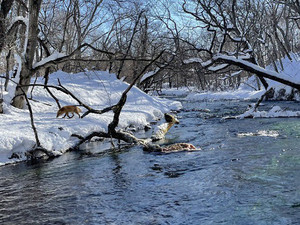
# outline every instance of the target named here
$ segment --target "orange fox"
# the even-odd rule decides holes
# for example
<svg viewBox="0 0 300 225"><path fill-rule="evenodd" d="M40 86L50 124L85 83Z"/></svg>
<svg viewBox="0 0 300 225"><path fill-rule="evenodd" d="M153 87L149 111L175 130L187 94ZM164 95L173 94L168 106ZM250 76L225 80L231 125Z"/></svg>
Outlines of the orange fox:
<svg viewBox="0 0 300 225"><path fill-rule="evenodd" d="M64 114L63 118L66 118L64 117L68 116L68 118L72 118L74 117L74 113L76 113L79 117L80 119L81 117L79 113L81 112L81 109L76 106L70 105L69 106L65 106L59 109L57 113L57 117L58 117L63 114ZM72 116L69 115L69 113L72 113Z"/></svg>

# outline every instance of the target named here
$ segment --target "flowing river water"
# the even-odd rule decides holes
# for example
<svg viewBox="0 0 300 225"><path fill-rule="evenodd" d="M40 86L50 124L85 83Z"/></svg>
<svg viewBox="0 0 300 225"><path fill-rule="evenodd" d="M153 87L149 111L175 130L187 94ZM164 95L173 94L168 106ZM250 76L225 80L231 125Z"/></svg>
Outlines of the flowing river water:
<svg viewBox="0 0 300 225"><path fill-rule="evenodd" d="M146 153L139 147L134 147L117 152L107 151L95 154L102 151L103 145L94 145L86 150L94 154L82 154L86 151L68 153L53 160L36 164L22 163L0 167L0 224L10 225L21 224L185 224L300 224L300 118L279 118L232 120L221 120L222 116L239 114L244 112L249 102L230 101L222 102L201 102L191 103L183 101L185 111L178 113L181 123L171 129L162 144L181 142L189 142L202 149L201 151L164 154ZM283 108L300 110L299 103L287 102L268 102L262 109L278 104ZM150 132L139 134L143 136L149 136ZM211 111L201 111L205 108Z"/></svg>

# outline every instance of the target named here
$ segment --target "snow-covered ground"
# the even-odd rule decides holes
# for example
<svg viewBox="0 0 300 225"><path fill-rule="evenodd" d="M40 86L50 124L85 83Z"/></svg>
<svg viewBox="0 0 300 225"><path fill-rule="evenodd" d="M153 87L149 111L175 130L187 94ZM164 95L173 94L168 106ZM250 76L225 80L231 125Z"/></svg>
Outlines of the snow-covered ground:
<svg viewBox="0 0 300 225"><path fill-rule="evenodd" d="M101 115L91 114L80 120L76 114L72 119L55 118L58 109L56 103L46 91L46 89L35 87L33 91L33 101L30 101L34 114L34 119L40 141L43 147L51 150L57 154L61 154L74 145L78 139L70 136L73 134L86 135L93 131L105 131L108 125L112 120L112 112L106 113ZM114 74L110 74L106 72L86 72L75 74L70 74L60 71L50 74L49 84L57 85L57 78L59 78L62 84L82 101L88 105L96 109L102 109L117 103L122 93L128 86L128 84L118 80ZM23 110L17 109L8 104L12 96L13 92L4 92L4 114L0 114L0 165L19 160L24 160L26 150L30 150L34 146L35 142L34 134L30 124L30 116L28 110ZM120 118L119 128L124 128L133 125L137 128L142 129L152 121L162 117L164 113L173 110L177 110L181 108L181 103L147 95L134 86L128 94L127 101L122 111ZM54 95L59 98L62 106L66 105L79 104L69 96L51 88ZM14 152L24 157L20 159L8 159ZM44 83L43 78L38 78L37 83ZM31 87L28 93L30 98ZM86 110L81 106L83 112ZM10 90L15 89L10 86Z"/></svg>

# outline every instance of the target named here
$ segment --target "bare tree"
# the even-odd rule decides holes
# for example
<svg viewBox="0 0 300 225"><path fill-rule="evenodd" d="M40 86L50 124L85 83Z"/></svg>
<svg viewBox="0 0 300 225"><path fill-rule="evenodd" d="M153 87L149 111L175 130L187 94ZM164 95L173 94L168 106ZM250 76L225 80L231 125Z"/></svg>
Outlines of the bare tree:
<svg viewBox="0 0 300 225"><path fill-rule="evenodd" d="M175 4L181 4L182 10L170 8L173 2L161 1L159 5L160 9L155 12L154 8L148 7L139 1L122 2L97 0L90 1L76 0L62 0L28 1L28 9L22 0L17 0L16 6L23 8L22 13L12 11L11 17L18 16L28 17L28 23L25 18L9 23L9 27L4 32L3 46L8 46L7 34L15 34L9 38L13 44L4 51L7 55L7 76L11 67L10 58L17 53L17 75L20 74L19 86L28 85L31 78L38 71L45 74L45 85L49 72L60 68L69 71L83 70L83 68L109 69L120 77L125 76L129 82L134 79L148 62L163 49L167 50L159 63L155 62L148 69L155 72L152 77L144 80L140 86L148 90L150 86L159 88L166 80L170 86L197 85L202 89L221 90L228 87L237 87L241 80L241 76L249 74L241 72L236 79L231 75L243 70L256 74L266 89L267 83L264 78L271 75L259 69L271 63L279 70L277 60L284 56L291 57L291 51L300 48L299 42L294 34L299 31L295 17L297 10L297 1L259 1L245 0L241 1L231 0L216 1L198 0L186 0ZM35 66L34 63L51 56L55 52L61 52L67 55L53 62ZM0 17L5 19L12 9L11 1L2 1ZM24 104L24 98L18 86L12 104L17 107L22 108ZM201 63L187 60L191 58L201 59ZM27 23L29 24L27 33L25 33Z"/></svg>
<svg viewBox="0 0 300 225"><path fill-rule="evenodd" d="M275 80L299 89L299 85L283 78L279 78L278 74L271 74L259 66L258 54L257 53L260 49L259 41L263 40L263 30L257 31L257 26L261 25L261 29L264 24L263 15L258 9L264 9L266 3L267 2L254 2L247 0L237 2L236 0L216 1L212 1L198 0L193 2L185 0L182 6L184 11L193 17L202 24L202 27L212 34L210 47L203 49L196 49L202 53L202 61L201 65L206 68L215 72L225 70L229 65L234 65L242 69L256 74L266 89L268 85L264 78L267 78ZM276 44L288 56L288 48L283 39L275 34ZM273 26L277 33L279 22L274 21ZM275 11L276 17L278 19L278 11ZM277 6L273 3L271 7L278 7ZM284 9L280 12L286 12ZM263 14L267 11L263 10ZM279 55L276 59L280 57Z"/></svg>

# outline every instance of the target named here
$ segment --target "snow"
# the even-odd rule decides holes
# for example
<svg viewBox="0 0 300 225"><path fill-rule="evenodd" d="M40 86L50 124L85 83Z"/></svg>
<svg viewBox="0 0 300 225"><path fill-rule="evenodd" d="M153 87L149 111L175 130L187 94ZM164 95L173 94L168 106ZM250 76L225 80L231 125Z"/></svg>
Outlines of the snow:
<svg viewBox="0 0 300 225"><path fill-rule="evenodd" d="M258 99L261 95L265 93L265 91L263 90L259 91L255 91L239 89L238 90L232 91L233 90L228 91L218 92L212 92L194 93L190 93L186 98L187 100L192 101L200 101L209 100L213 101L218 100L243 100Z"/></svg>
<svg viewBox="0 0 300 225"><path fill-rule="evenodd" d="M254 132L242 133L238 133L237 136L240 137L258 136L269 137L273 137L275 138L279 136L279 135L278 131L270 130L259 130L261 131Z"/></svg>
<svg viewBox="0 0 300 225"><path fill-rule="evenodd" d="M21 55L15 54L14 53L14 57L16 61L17 67L17 71L16 76L14 81L18 83L20 78L20 74L22 67L22 60L20 56Z"/></svg>
<svg viewBox="0 0 300 225"><path fill-rule="evenodd" d="M21 16L18 16L14 17L11 23L11 26L6 30L10 30L12 27L16 22L21 21L25 24L26 27L28 27L29 21L29 19L25 17Z"/></svg>
<svg viewBox="0 0 300 225"><path fill-rule="evenodd" d="M22 60L20 55L15 53L14 56L14 57L16 61L16 65L15 65L17 70L14 78L11 79L16 83L14 83L10 82L10 85L8 89L8 93L5 94L4 97L3 96L5 102L11 102L15 94L15 90L16 86L20 79L20 75L22 67ZM12 72L9 74L12 75ZM4 83L4 80L3 81Z"/></svg>
<svg viewBox="0 0 300 225"><path fill-rule="evenodd" d="M290 17L290 19L299 20L300 18L300 16L296 16L294 17Z"/></svg>
<svg viewBox="0 0 300 225"><path fill-rule="evenodd" d="M289 60L288 57L286 57L281 60L284 67L283 70L280 66L280 64L278 60L276 63L277 67L279 70L280 77L282 76L280 75L290 77L295 82L300 83L300 69L299 71L300 63L300 58L297 54L291 53L290 56L292 57L292 61ZM275 70L273 66L271 65L266 67L266 69L271 70ZM273 82L275 82L274 80Z"/></svg>
<svg viewBox="0 0 300 225"><path fill-rule="evenodd" d="M140 84L141 83L148 78L153 76L161 69L158 68L153 71L150 71L144 74L140 80Z"/></svg>
<svg viewBox="0 0 300 225"><path fill-rule="evenodd" d="M230 77L234 77L242 73L242 70L240 70L235 72L231 74L230 73Z"/></svg>
<svg viewBox="0 0 300 225"><path fill-rule="evenodd" d="M236 37L231 39L233 39L233 41L238 42L246 41L247 40L243 37Z"/></svg>
<svg viewBox="0 0 300 225"><path fill-rule="evenodd" d="M229 65L227 64L218 64L220 65L212 66L208 67L208 70L216 72L214 71L217 71L221 70L227 67Z"/></svg>
<svg viewBox="0 0 300 225"><path fill-rule="evenodd" d="M282 109L278 106L274 106L273 108L268 111L254 111L253 108L251 108L244 113L236 117L236 118L240 119L249 118L271 118L290 117L300 117L300 111L296 111L284 110Z"/></svg>
<svg viewBox="0 0 300 225"><path fill-rule="evenodd" d="M233 29L234 28L233 24L229 24L228 26L227 24L227 29Z"/></svg>
<svg viewBox="0 0 300 225"><path fill-rule="evenodd" d="M265 44L265 40L261 38L256 39L261 42L263 44Z"/></svg>
<svg viewBox="0 0 300 225"><path fill-rule="evenodd" d="M201 58L192 58L184 60L184 63L188 64L191 63L202 63L203 62Z"/></svg>
<svg viewBox="0 0 300 225"><path fill-rule="evenodd" d="M73 146L79 139L70 136L73 134L86 135L94 131L106 131L108 125L112 120L113 113L111 112L100 115L94 114L90 114L82 119L75 116L71 119L56 118L57 106L55 102L43 87L35 87L33 91L33 99L38 101L30 101L34 115L35 126L36 126L41 144L43 147L52 151L57 155L63 154L69 148ZM118 102L123 90L127 88L128 84L117 79L115 75L107 72L97 71L84 72L76 74L69 74L61 71L57 71L49 76L49 85L57 85L57 79L58 77L63 85L85 103L96 109L102 109ZM28 110L23 110L12 107L9 103L9 93L4 92L4 114L0 114L0 165L22 160L25 160L25 152L31 149L35 143L35 138L30 123L30 118ZM157 120L162 117L167 111L180 109L182 106L180 102L173 101L147 95L134 86L128 94L127 101L120 115L120 120L118 128L123 129L131 125L141 130L152 121ZM69 96L51 88L54 95L59 98L62 106L66 105L79 104ZM24 157L18 159L8 159L14 153ZM38 78L36 83L43 83L43 78ZM14 85L10 82L10 90ZM86 111L82 106L82 112ZM30 88L28 93L32 92Z"/></svg>
<svg viewBox="0 0 300 225"><path fill-rule="evenodd" d="M201 63L201 66L204 67L208 66L208 65L212 64L212 60L208 60L206 61Z"/></svg>
<svg viewBox="0 0 300 225"><path fill-rule="evenodd" d="M55 52L49 56L38 62L33 65L33 69L34 69L47 63L54 60L64 57L66 55L63 53Z"/></svg>
<svg viewBox="0 0 300 225"><path fill-rule="evenodd" d="M152 140L158 140L163 139L165 135L168 130L168 128L169 124L167 123L162 123L162 124L156 127L155 128L153 132L153 135L151 137Z"/></svg>

